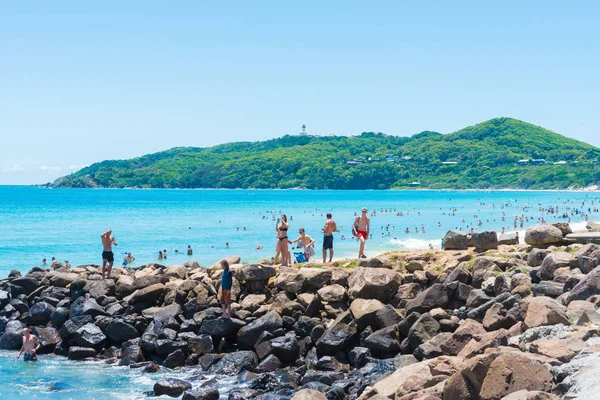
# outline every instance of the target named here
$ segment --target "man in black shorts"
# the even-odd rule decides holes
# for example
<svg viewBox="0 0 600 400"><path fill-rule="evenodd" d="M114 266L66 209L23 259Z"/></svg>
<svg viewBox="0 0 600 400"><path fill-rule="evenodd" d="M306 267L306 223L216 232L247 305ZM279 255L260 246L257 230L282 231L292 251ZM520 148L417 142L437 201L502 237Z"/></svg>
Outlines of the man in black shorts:
<svg viewBox="0 0 600 400"><path fill-rule="evenodd" d="M111 271L113 266L114 259L114 255L112 251L112 245L117 245L115 238L111 235L113 230L109 229L104 232L101 236L103 247L102 257L103 261L102 268L102 277L104 280L105 274L105 269L108 262L108 267L107 278L110 278Z"/></svg>
<svg viewBox="0 0 600 400"><path fill-rule="evenodd" d="M323 261L325 264L327 257L327 250L331 251L330 252L329 257L329 262L332 262L334 252L333 247L333 233L339 231L335 222L332 218L332 214L328 213L326 216L327 220L325 225L323 229L324 236L323 241Z"/></svg>

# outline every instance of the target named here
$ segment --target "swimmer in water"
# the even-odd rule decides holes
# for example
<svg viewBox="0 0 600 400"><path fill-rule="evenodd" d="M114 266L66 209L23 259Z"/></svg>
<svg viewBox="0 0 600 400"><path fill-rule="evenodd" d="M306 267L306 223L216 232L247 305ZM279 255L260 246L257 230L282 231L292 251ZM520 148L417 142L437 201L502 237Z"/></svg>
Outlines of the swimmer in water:
<svg viewBox="0 0 600 400"><path fill-rule="evenodd" d="M37 361L37 352L41 345L37 337L31 334L29 328L23 328L22 346L17 357L18 360L24 352L24 361Z"/></svg>

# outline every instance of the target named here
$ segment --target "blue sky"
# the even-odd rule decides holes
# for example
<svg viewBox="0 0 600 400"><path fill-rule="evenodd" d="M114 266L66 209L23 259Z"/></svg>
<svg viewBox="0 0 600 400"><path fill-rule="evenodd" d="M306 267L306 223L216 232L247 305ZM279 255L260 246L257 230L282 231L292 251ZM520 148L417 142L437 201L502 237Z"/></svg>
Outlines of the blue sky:
<svg viewBox="0 0 600 400"><path fill-rule="evenodd" d="M297 132L303 123L315 134L355 134L366 130L406 136L428 129L447 133L497 116L512 116L600 146L600 26L597 22L600 8L597 2L515 1L381 1L223 2L105 1L99 2L33 1L0 3L0 127L3 156L0 160L0 184L44 183L85 165L106 159L128 158L177 146L207 146L231 141L267 139Z"/></svg>

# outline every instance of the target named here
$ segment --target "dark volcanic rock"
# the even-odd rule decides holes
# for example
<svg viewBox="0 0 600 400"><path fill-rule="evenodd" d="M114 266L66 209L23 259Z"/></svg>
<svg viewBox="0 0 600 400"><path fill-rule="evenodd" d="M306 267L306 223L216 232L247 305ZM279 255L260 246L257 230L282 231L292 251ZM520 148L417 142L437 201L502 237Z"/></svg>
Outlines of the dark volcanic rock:
<svg viewBox="0 0 600 400"><path fill-rule="evenodd" d="M209 335L221 337L236 335L238 332L245 324L244 322L238 319L232 318L216 318L212 319L203 319L201 327L201 332Z"/></svg>
<svg viewBox="0 0 600 400"><path fill-rule="evenodd" d="M237 343L240 348L246 349L250 349L254 347L259 337L264 331L268 331L272 332L283 327L283 321L280 315L275 311L270 311L268 313L243 327L238 332L237 339Z"/></svg>
<svg viewBox="0 0 600 400"><path fill-rule="evenodd" d="M58 307L51 313L50 318L51 322L58 328L60 329L63 325L69 318L69 313L67 308L63 307Z"/></svg>
<svg viewBox="0 0 600 400"><path fill-rule="evenodd" d="M26 294L29 294L33 292L38 288L40 284L38 280L34 278L30 277L22 277L20 278L12 279L11 284L19 286L25 289Z"/></svg>
<svg viewBox="0 0 600 400"><path fill-rule="evenodd" d="M218 400L220 396L219 391L213 388L200 388L186 391L183 395L182 400Z"/></svg>
<svg viewBox="0 0 600 400"><path fill-rule="evenodd" d="M87 323L75 331L75 333L73 337L73 341L75 345L83 347L100 348L105 343L106 337L102 332L95 324L91 323Z"/></svg>
<svg viewBox="0 0 600 400"><path fill-rule="evenodd" d="M445 235L443 239L442 238L444 245L444 249L449 250L464 250L468 249L468 239L466 234L460 231L454 230L449 230Z"/></svg>
<svg viewBox="0 0 600 400"><path fill-rule="evenodd" d="M134 341L129 341L124 343L121 347L121 360L119 361L119 365L123 366L132 365L144 361L144 358L142 350L138 343Z"/></svg>
<svg viewBox="0 0 600 400"><path fill-rule="evenodd" d="M97 354L96 350L94 348L74 346L70 346L68 353L68 358L72 360L80 360L82 359L95 357Z"/></svg>
<svg viewBox="0 0 600 400"><path fill-rule="evenodd" d="M180 349L178 349L173 352L167 356L163 363L163 366L171 369L179 367L185 365L186 357L185 353Z"/></svg>
<svg viewBox="0 0 600 400"><path fill-rule="evenodd" d="M38 302L33 305L30 309L28 314L26 318L26 322L30 325L46 325L51 319L51 314L55 311L55 307L45 302Z"/></svg>
<svg viewBox="0 0 600 400"><path fill-rule="evenodd" d="M266 341L258 345L256 350L260 359L263 359L272 354L284 363L293 363L298 358L300 349L294 332L290 332L284 336L279 337L272 340Z"/></svg>
<svg viewBox="0 0 600 400"><path fill-rule="evenodd" d="M69 317L70 319L74 317L80 316L87 315L94 317L101 315L106 315L104 309L99 305L97 303L95 299L87 299L87 301L84 297L80 297L70 306Z"/></svg>
<svg viewBox="0 0 600 400"><path fill-rule="evenodd" d="M219 361L211 367L209 371L211 374L222 375L228 375L232 376L237 374L244 370L253 370L257 365L258 361L256 355L253 351L239 351L227 354Z"/></svg>
<svg viewBox="0 0 600 400"><path fill-rule="evenodd" d="M192 389L192 385L188 382L183 380L172 378L166 378L168 379L163 379L155 383L153 388L155 395L159 396L166 395L172 397L178 397L182 395L185 391Z"/></svg>
<svg viewBox="0 0 600 400"><path fill-rule="evenodd" d="M112 340L116 342L121 342L133 339L139 336L139 332L131 325L123 321L117 319L113 319L108 325L106 329L106 335Z"/></svg>
<svg viewBox="0 0 600 400"><path fill-rule="evenodd" d="M23 329L25 326L21 321L12 320L7 323L3 334L0 338L0 349L13 350L19 350L22 344Z"/></svg>
<svg viewBox="0 0 600 400"><path fill-rule="evenodd" d="M364 299L376 299L384 303L389 302L397 293L402 281L401 277L397 272L383 268L357 267L348 280L349 287L348 294L351 299L363 298Z"/></svg>
<svg viewBox="0 0 600 400"><path fill-rule="evenodd" d="M93 323L93 318L89 315L83 315L85 316L80 316L72 318L66 321L60 329L59 334L63 340L70 340L74 336L76 331L81 327L89 323Z"/></svg>
<svg viewBox="0 0 600 400"><path fill-rule="evenodd" d="M394 325L389 327L375 331L364 340L364 346L368 348L373 355L382 358L388 358L396 356L400 350L400 343L398 334L398 330Z"/></svg>
<svg viewBox="0 0 600 400"><path fill-rule="evenodd" d="M351 342L357 334L357 329L356 324L350 312L347 311L340 314L332 324L325 332L315 344L320 355L333 355L338 351L345 349Z"/></svg>
<svg viewBox="0 0 600 400"><path fill-rule="evenodd" d="M421 293L415 298L407 302L405 315L409 315L413 312L423 313L431 310L434 308L445 308L449 301L447 289L443 284L435 284Z"/></svg>
<svg viewBox="0 0 600 400"><path fill-rule="evenodd" d="M477 232L472 235L472 239L476 250L480 251L484 251L492 249L498 249L498 239L496 231L484 231L482 232Z"/></svg>

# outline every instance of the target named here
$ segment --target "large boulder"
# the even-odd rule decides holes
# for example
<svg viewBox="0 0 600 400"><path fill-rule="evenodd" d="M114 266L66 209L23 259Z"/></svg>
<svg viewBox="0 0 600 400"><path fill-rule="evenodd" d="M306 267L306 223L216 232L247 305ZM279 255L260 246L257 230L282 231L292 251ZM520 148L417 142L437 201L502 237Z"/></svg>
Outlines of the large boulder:
<svg viewBox="0 0 600 400"><path fill-rule="evenodd" d="M87 323L75 331L73 338L74 344L78 346L98 349L102 347L102 346L106 340L106 336L102 332L95 324L91 323Z"/></svg>
<svg viewBox="0 0 600 400"><path fill-rule="evenodd" d="M348 279L348 285L349 287L348 294L351 299L363 298L368 299L376 299L384 303L386 303L393 299L397 292L399 287L402 283L401 276L396 272L392 270L379 268L368 268L358 267Z"/></svg>
<svg viewBox="0 0 600 400"><path fill-rule="evenodd" d="M350 310L356 322L359 331L361 331L368 326L373 326L377 312L381 310L384 306L384 304L378 300L374 299L360 299L360 298L352 301L350 305Z"/></svg>
<svg viewBox="0 0 600 400"><path fill-rule="evenodd" d="M203 319L201 326L201 331L202 333L218 337L226 337L233 336L237 334L241 328L245 326L244 322L238 319L232 318L215 318L211 319ZM277 318L273 316L275 319Z"/></svg>
<svg viewBox="0 0 600 400"><path fill-rule="evenodd" d="M206 387L204 388L200 388L186 391L183 395L182 400L219 400L220 394L218 390L219 389Z"/></svg>
<svg viewBox="0 0 600 400"><path fill-rule="evenodd" d="M46 325L51 319L51 314L55 311L55 307L46 302L42 301L33 304L26 315L26 322L30 325Z"/></svg>
<svg viewBox="0 0 600 400"><path fill-rule="evenodd" d="M539 226L535 226L527 229L525 236L525 243L533 247L540 247L544 248L553 245L559 244L564 241L562 233L560 229L554 226L550 225L541 225Z"/></svg>
<svg viewBox="0 0 600 400"><path fill-rule="evenodd" d="M423 313L431 310L435 308L446 308L449 302L448 292L444 285L438 283L431 286L431 287L420 293L413 299L408 301L406 305L405 315L408 315L413 312Z"/></svg>
<svg viewBox="0 0 600 400"><path fill-rule="evenodd" d="M88 358L92 358L96 356L98 352L94 348L86 347L75 346L71 346L68 351L68 358L71 360L80 360Z"/></svg>
<svg viewBox="0 0 600 400"><path fill-rule="evenodd" d="M357 333L357 326L349 310L340 314L326 330L316 343L317 350L320 355L333 355L338 351L345 349L352 341Z"/></svg>
<svg viewBox="0 0 600 400"><path fill-rule="evenodd" d="M540 326L562 324L570 325L569 317L567 312L567 308L560 303L558 301L548 297L531 297L531 296L522 300L519 305L519 309L522 315L524 315L524 324L526 329L528 329Z"/></svg>
<svg viewBox="0 0 600 400"><path fill-rule="evenodd" d="M456 230L449 230L445 235L442 240L445 250L464 250L468 249L468 238L466 233Z"/></svg>
<svg viewBox="0 0 600 400"><path fill-rule="evenodd" d="M553 378L548 366L529 357L525 354L507 353L508 354L494 353L477 356L469 360L466 364L451 376L444 387L443 400L450 400L478 399L483 400L498 400L509 394L523 389L532 390L551 391L553 383Z"/></svg>
<svg viewBox="0 0 600 400"><path fill-rule="evenodd" d="M227 354L220 360L210 368L209 373L217 375L229 375L231 376L239 374L242 370L252 370L257 366L258 360L256 354L252 351L238 351L236 352Z"/></svg>
<svg viewBox="0 0 600 400"><path fill-rule="evenodd" d="M103 296L113 296L115 293L115 288L116 286L114 280L110 279L104 279L106 280L89 281L88 280L83 290L89 293L91 297L96 298Z"/></svg>
<svg viewBox="0 0 600 400"><path fill-rule="evenodd" d="M495 231L482 231L484 232L479 232L472 234L472 238L474 246L478 251L484 251L492 249L497 249L499 244L497 234Z"/></svg>
<svg viewBox="0 0 600 400"><path fill-rule="evenodd" d="M178 397L182 395L185 391L192 389L192 384L186 381L174 378L168 378L157 381L154 385L153 389L156 396L160 396L165 395L172 397Z"/></svg>
<svg viewBox="0 0 600 400"><path fill-rule="evenodd" d="M553 223L552 225L560 230L563 236L563 237L569 234L573 233L573 232L568 222L556 222L558 223Z"/></svg>
<svg viewBox="0 0 600 400"><path fill-rule="evenodd" d="M569 253L563 252L552 252L546 256L543 260L541 265L537 273L539 280L546 280L550 281L554 279L554 274L556 270L560 268L569 267L572 257Z"/></svg>
<svg viewBox="0 0 600 400"><path fill-rule="evenodd" d="M364 340L364 346L369 349L374 356L381 358L388 358L393 357L400 352L400 343L398 330L395 325L375 331Z"/></svg>
<svg viewBox="0 0 600 400"><path fill-rule="evenodd" d="M293 363L298 358L300 349L299 344L294 332L291 332L287 334L268 341L263 342L257 346L256 351L260 359L263 359L270 355L276 356L278 360L284 363Z"/></svg>
<svg viewBox="0 0 600 400"><path fill-rule="evenodd" d="M131 304L142 303L153 304L162 294L165 289L165 285L161 283L156 283L139 290L133 293L129 301Z"/></svg>
<svg viewBox="0 0 600 400"><path fill-rule="evenodd" d="M327 398L324 394L317 390L311 389L302 389L297 392L294 395L291 400L327 400Z"/></svg>
<svg viewBox="0 0 600 400"><path fill-rule="evenodd" d="M131 325L121 320L117 319L113 319L109 324L106 330L106 335L112 340L116 342L122 342L139 337L139 332Z"/></svg>
<svg viewBox="0 0 600 400"><path fill-rule="evenodd" d="M247 349L252 349L263 332L267 331L271 332L283 327L283 321L280 315L275 311L271 311L263 316L253 321L249 324L241 328L238 332L237 343L240 348Z"/></svg>
<svg viewBox="0 0 600 400"><path fill-rule="evenodd" d="M121 358L119 362L119 366L126 366L138 363L144 361L144 358L142 350L140 346L136 340L132 340L126 342L122 344L120 352L121 354Z"/></svg>
<svg viewBox="0 0 600 400"><path fill-rule="evenodd" d="M27 276L26 277L22 277L11 280L11 284L19 286L25 289L26 294L28 294L28 295L36 290L40 285L39 281L35 278Z"/></svg>
<svg viewBox="0 0 600 400"><path fill-rule="evenodd" d="M66 287L80 278L79 274L75 273L61 272L57 272L53 271L48 274L49 278L50 285L56 287L60 287L64 288Z"/></svg>
<svg viewBox="0 0 600 400"><path fill-rule="evenodd" d="M142 314L144 318L148 319L161 320L165 320L176 317L182 313L182 309L180 305L176 303L173 303L163 307L152 307L142 310Z"/></svg>
<svg viewBox="0 0 600 400"><path fill-rule="evenodd" d="M498 244L501 245L518 245L519 243L519 236L517 232L512 233L500 234L498 237Z"/></svg>
<svg viewBox="0 0 600 400"><path fill-rule="evenodd" d="M329 285L319 289L317 293L322 301L331 302L337 302L345 300L347 295L346 290L342 285L336 284L332 284L334 285Z"/></svg>
<svg viewBox="0 0 600 400"><path fill-rule="evenodd" d="M268 281L272 277L276 276L276 271L274 267L270 266L266 266L254 264L244 265L241 269L236 272L236 278L240 281Z"/></svg>
<svg viewBox="0 0 600 400"><path fill-rule="evenodd" d="M64 340L70 340L74 336L76 331L81 327L89 323L93 323L93 318L89 315L80 316L74 317L66 321L62 326L59 331L60 336Z"/></svg>
<svg viewBox="0 0 600 400"><path fill-rule="evenodd" d="M586 300L593 295L600 294L600 266L598 266L589 273L576 285L571 290L567 296L566 300L566 304L567 304L574 300Z"/></svg>
<svg viewBox="0 0 600 400"><path fill-rule="evenodd" d="M71 306L69 312L69 317L70 319L74 317L88 315L94 318L100 315L106 315L106 313L102 307L93 298L87 299L83 297L79 297Z"/></svg>
<svg viewBox="0 0 600 400"><path fill-rule="evenodd" d="M399 392L400 396L404 394L407 387L414 389L428 386L428 384L434 380L428 361L422 361L424 362L414 363L401 367L374 384L373 388L380 397L376 397L376 399L401 398L395 395Z"/></svg>
<svg viewBox="0 0 600 400"><path fill-rule="evenodd" d="M22 342L23 330L25 326L22 322L15 320L10 320L6 325L4 332L0 338L0 349L13 350L17 350L21 348Z"/></svg>

